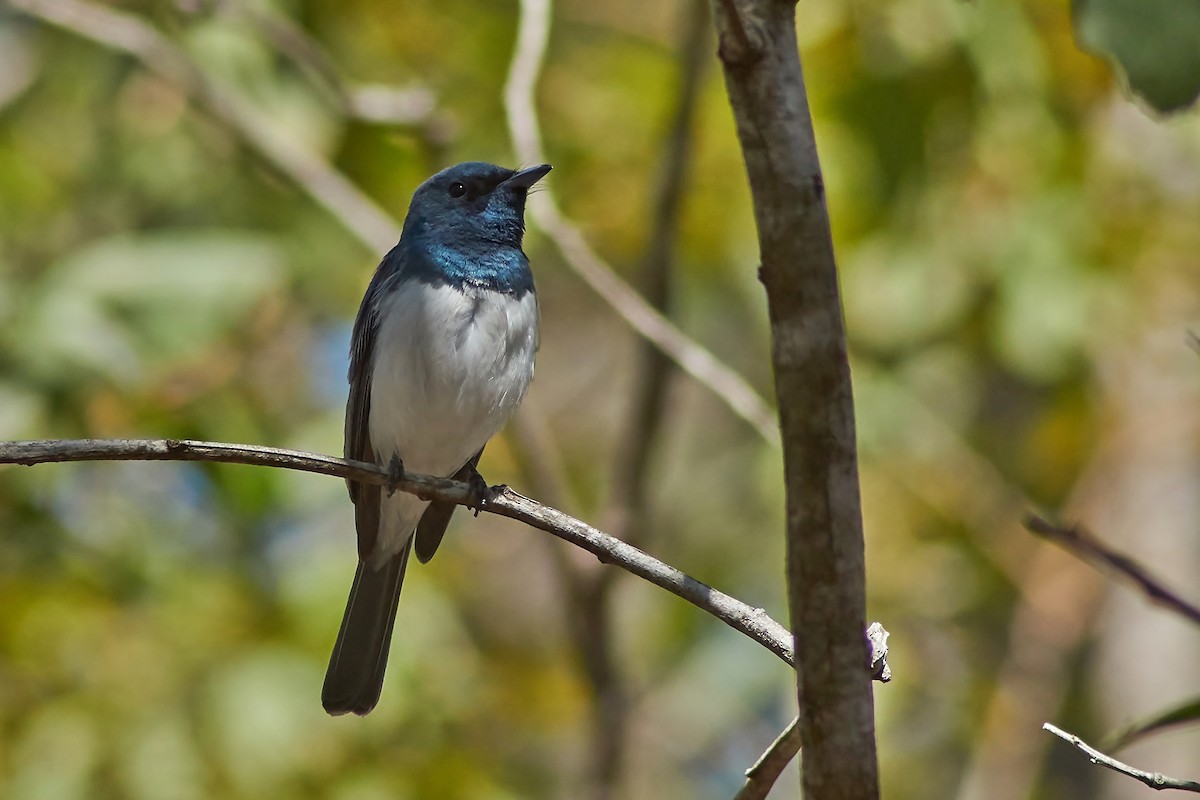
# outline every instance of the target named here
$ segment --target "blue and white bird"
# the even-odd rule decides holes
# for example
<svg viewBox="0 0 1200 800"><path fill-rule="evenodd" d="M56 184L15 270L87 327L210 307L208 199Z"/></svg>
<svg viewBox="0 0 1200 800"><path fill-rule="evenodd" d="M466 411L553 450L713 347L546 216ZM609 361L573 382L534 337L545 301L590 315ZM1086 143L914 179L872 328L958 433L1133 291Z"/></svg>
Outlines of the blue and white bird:
<svg viewBox="0 0 1200 800"><path fill-rule="evenodd" d="M475 468L484 447L514 413L532 379L538 340L538 310L532 274L522 247L527 190L552 169L547 164L516 171L481 162L467 162L441 171L424 182L414 193L398 244L381 260L359 308L352 335L345 434L345 457L415 472L455 478L486 487ZM366 714L374 708L380 696L400 590L411 550L423 564L433 557L455 508L453 504L425 501L405 492L349 481L349 492L355 508L359 563L323 687L322 702L328 714Z"/></svg>

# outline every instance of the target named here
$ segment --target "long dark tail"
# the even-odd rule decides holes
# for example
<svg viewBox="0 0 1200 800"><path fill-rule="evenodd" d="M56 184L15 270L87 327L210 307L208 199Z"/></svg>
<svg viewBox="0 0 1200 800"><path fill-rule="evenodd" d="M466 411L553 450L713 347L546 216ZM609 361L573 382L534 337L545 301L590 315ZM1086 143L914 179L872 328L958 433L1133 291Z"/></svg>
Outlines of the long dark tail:
<svg viewBox="0 0 1200 800"><path fill-rule="evenodd" d="M379 700L386 667L399 596L412 543L411 538L409 543L380 569L374 570L360 559L327 672L322 692L322 704L330 715L339 715L351 712L364 716L373 709Z"/></svg>

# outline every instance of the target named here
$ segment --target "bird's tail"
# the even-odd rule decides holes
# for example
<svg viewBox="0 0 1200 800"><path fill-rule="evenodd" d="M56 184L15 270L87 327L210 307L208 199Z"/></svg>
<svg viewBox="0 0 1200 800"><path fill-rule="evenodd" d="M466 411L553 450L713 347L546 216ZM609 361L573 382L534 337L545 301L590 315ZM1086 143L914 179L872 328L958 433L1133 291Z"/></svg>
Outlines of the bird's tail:
<svg viewBox="0 0 1200 800"><path fill-rule="evenodd" d="M377 570L360 559L327 672L322 692L322 704L330 715L339 715L352 712L361 716L369 713L379 700L386 667L399 596L412 543L411 538L404 548Z"/></svg>

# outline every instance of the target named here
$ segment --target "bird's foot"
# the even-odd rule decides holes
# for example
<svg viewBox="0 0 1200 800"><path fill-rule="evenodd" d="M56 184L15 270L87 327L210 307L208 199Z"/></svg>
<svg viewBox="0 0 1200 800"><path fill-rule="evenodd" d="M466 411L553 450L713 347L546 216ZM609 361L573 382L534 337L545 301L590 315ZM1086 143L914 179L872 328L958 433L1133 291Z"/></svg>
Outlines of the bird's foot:
<svg viewBox="0 0 1200 800"><path fill-rule="evenodd" d="M404 480L405 474L405 469L402 460L397 453L393 455L388 465L388 473L387 496L390 498L395 492L400 481Z"/></svg>
<svg viewBox="0 0 1200 800"><path fill-rule="evenodd" d="M508 487L500 486L490 487L477 469L472 468L467 479L470 496L467 508L473 509L476 518L486 503Z"/></svg>

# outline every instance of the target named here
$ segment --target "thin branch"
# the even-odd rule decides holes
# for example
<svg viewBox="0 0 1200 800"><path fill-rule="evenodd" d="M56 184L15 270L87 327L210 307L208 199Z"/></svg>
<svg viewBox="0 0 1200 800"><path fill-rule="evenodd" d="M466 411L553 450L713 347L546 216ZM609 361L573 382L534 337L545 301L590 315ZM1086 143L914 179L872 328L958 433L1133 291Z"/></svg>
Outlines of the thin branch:
<svg viewBox="0 0 1200 800"><path fill-rule="evenodd" d="M318 88L341 112L346 113L350 105L350 92L327 50L301 26L285 15L268 7L259 8L236 0L226 0L218 5L218 12L237 23L249 23L273 48L291 61L296 68L310 77L310 83Z"/></svg>
<svg viewBox="0 0 1200 800"><path fill-rule="evenodd" d="M762 800L766 798L784 770L800 750L801 744L799 717L796 717L759 758L745 773L746 780L735 796L735 800Z"/></svg>
<svg viewBox="0 0 1200 800"><path fill-rule="evenodd" d="M681 27L679 97L660 154L661 171L654 194L651 235L641 266L644 297L659 311L666 314L670 300L675 246L683 204L685 178L693 147L693 119L700 82L708 56L709 26L707 0L690 0L680 8L686 19ZM649 341L643 340L639 348L629 423L616 453L612 495L609 501L610 526L618 537L625 541L640 543L645 531L647 477L652 455L665 414L666 391L672 372L672 362Z"/></svg>
<svg viewBox="0 0 1200 800"><path fill-rule="evenodd" d="M733 800L762 800L767 797L782 772L801 749L801 736L798 715L776 739L745 774L746 780ZM892 676L888 658L888 639L890 634L878 621L868 625L867 636L871 651L870 670L872 679L884 683L889 682Z"/></svg>
<svg viewBox="0 0 1200 800"><path fill-rule="evenodd" d="M1115 759L1090 746L1080 738L1047 722L1043 724L1043 729L1068 742L1086 754L1092 762L1137 780L1149 787L1156 790L1170 789L1200 793L1200 782L1170 778L1160 773L1141 770Z"/></svg>
<svg viewBox="0 0 1200 800"><path fill-rule="evenodd" d="M589 749L589 793L593 800L606 800L618 796L629 746L630 691L615 644L612 600L620 571L571 569L572 562L560 561L569 570L570 596L576 622L571 629L581 665L592 690L592 743ZM683 202L685 178L693 144L693 118L700 81L707 58L709 28L707 0L689 0L678 9L684 18L680 27L678 99L661 147L660 170L653 196L650 239L640 268L641 288L648 303L666 315L673 281L674 249ZM649 469L665 416L667 391L674 370L672 361L649 340L639 339L628 422L615 451L612 487L604 519L618 539L644 547L649 529Z"/></svg>
<svg viewBox="0 0 1200 800"><path fill-rule="evenodd" d="M1140 589L1151 602L1173 611L1200 626L1200 608L1186 600L1169 588L1135 560L1110 548L1079 525L1066 527L1054 524L1036 515L1029 515L1024 523L1028 530L1057 544L1083 560L1101 565L1126 578Z"/></svg>
<svg viewBox="0 0 1200 800"><path fill-rule="evenodd" d="M676 327L614 272L590 246L578 228L562 214L550 188L530 196L529 212L535 222L557 246L567 264L636 331L659 348L697 381L713 392L739 416L745 420L769 443L778 446L777 415L745 379ZM534 95L549 36L551 0L521 0L517 42L504 92L506 114L517 157L523 163L539 163L545 161Z"/></svg>
<svg viewBox="0 0 1200 800"><path fill-rule="evenodd" d="M445 128L445 123L435 119L437 100L435 93L426 86L418 85L400 87L381 84L351 85L344 80L328 52L307 30L285 15L274 10L255 8L243 2L220 2L219 11L235 23L249 23L273 48L291 61L343 116L373 123L416 128L427 126L433 129Z"/></svg>
<svg viewBox="0 0 1200 800"><path fill-rule="evenodd" d="M214 118L231 128L259 155L297 185L370 250L384 253L399 239L400 227L396 220L321 157L307 150L294 136L271 123L235 89L203 72L185 51L139 17L84 0L10 0L13 8L111 49L127 53L196 100ZM663 318L618 276L592 251L576 228L564 219L547 191L541 191L531 198L531 215L559 247L570 266L641 335L649 339L740 416L750 422L767 442L777 442L773 411L743 378ZM526 13L522 5L522 33L505 97L519 157L528 164L541 160L539 143L534 150L521 144L527 139L515 131L533 125L535 144L540 142L533 116L514 124L514 107L532 107L532 90L545 46L533 37L546 35L524 21L538 16ZM526 100L514 99L513 87L528 89ZM435 124L431 131L436 147L444 136ZM532 4L543 4L548 28L548 0L528 0ZM363 113L362 97L354 96L356 113ZM378 105L373 98L367 104L376 114Z"/></svg>
<svg viewBox="0 0 1200 800"><path fill-rule="evenodd" d="M392 247L399 237L400 227L392 217L323 158L304 147L296 136L273 123L237 90L203 71L180 46L136 16L84 0L11 0L13 8L109 48L129 54L150 70L189 94L207 112L237 133L255 152L291 180L372 251L383 252Z"/></svg>
<svg viewBox="0 0 1200 800"><path fill-rule="evenodd" d="M617 566L666 590L714 616L759 643L790 665L793 657L792 638L786 629L761 609L757 609L700 582L654 557L554 508L545 506L506 487L495 487L480 510L513 519L552 534L595 555L601 562ZM250 445L184 440L84 440L45 440L0 442L0 464L32 464L73 461L202 461L267 466L333 476L381 485L392 485L386 468L377 465L306 452ZM436 499L469 506L473 503L470 485L447 479L408 473L390 488L406 491L426 500Z"/></svg>
<svg viewBox="0 0 1200 800"><path fill-rule="evenodd" d="M1200 697L1193 697L1168 709L1157 713L1150 717L1136 721L1108 736L1102 744L1106 749L1120 750L1143 738L1177 726L1194 726L1200 718Z"/></svg>

